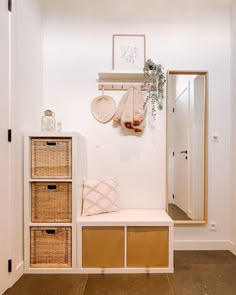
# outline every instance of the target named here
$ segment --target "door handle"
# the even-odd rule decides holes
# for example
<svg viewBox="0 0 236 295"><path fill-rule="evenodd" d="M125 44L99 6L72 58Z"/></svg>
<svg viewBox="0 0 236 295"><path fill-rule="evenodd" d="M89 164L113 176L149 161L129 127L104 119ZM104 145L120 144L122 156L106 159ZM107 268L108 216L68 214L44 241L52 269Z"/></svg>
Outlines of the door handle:
<svg viewBox="0 0 236 295"><path fill-rule="evenodd" d="M188 151L186 150L184 151L179 152L182 153L188 154Z"/></svg>

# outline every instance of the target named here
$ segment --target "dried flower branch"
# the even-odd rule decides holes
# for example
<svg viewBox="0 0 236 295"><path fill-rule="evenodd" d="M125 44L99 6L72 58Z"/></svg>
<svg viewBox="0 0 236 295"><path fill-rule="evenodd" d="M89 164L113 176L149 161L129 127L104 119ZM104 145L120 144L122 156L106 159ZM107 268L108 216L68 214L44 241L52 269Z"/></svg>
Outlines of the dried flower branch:
<svg viewBox="0 0 236 295"><path fill-rule="evenodd" d="M145 63L145 66L143 70L144 72L144 86L148 86L148 90L146 94L144 105L145 108L148 102L150 102L152 115L155 120L157 109L162 110L163 108L164 91L164 87L166 80L164 72L164 68L159 64L155 64L152 60L148 59Z"/></svg>

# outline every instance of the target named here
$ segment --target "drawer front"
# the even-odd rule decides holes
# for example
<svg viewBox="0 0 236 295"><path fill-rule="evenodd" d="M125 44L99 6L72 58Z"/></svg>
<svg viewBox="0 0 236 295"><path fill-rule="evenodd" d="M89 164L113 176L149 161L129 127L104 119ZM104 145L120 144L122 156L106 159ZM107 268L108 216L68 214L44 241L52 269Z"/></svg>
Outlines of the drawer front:
<svg viewBox="0 0 236 295"><path fill-rule="evenodd" d="M55 222L53 223L59 222L70 223L72 220L72 183L42 183L36 182L31 184L31 221L36 223L45 222Z"/></svg>
<svg viewBox="0 0 236 295"><path fill-rule="evenodd" d="M31 138L31 178L61 178L70 179L72 176L72 165L71 161L72 153L72 139L70 138L63 139L53 138Z"/></svg>
<svg viewBox="0 0 236 295"><path fill-rule="evenodd" d="M168 267L169 263L169 227L127 227L127 267Z"/></svg>
<svg viewBox="0 0 236 295"><path fill-rule="evenodd" d="M68 268L72 267L72 231L71 227L30 227L30 267L35 268Z"/></svg>
<svg viewBox="0 0 236 295"><path fill-rule="evenodd" d="M85 268L117 268L124 267L124 227L82 227L82 266Z"/></svg>

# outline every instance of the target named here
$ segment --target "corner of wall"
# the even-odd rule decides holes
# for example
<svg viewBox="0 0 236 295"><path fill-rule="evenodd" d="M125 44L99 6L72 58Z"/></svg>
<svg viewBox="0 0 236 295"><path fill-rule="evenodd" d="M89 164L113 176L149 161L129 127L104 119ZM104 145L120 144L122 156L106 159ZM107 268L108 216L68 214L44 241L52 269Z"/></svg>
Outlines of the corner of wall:
<svg viewBox="0 0 236 295"><path fill-rule="evenodd" d="M17 265L13 271L10 277L10 286L8 287L12 287L20 278L23 275L24 271L24 263L23 261Z"/></svg>

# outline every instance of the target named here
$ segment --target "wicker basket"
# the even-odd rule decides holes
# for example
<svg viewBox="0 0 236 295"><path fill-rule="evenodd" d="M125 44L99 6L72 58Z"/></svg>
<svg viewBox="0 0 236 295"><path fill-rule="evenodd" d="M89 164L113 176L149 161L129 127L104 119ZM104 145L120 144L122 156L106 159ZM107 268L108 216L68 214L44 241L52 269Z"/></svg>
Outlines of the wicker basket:
<svg viewBox="0 0 236 295"><path fill-rule="evenodd" d="M31 168L32 169L31 174L32 178L61 178L70 179L72 176L72 142L71 138L57 139L59 138L33 138L31 141L31 153L32 157Z"/></svg>
<svg viewBox="0 0 236 295"><path fill-rule="evenodd" d="M72 267L72 232L71 227L31 227L30 232L30 239L31 243L30 250L30 268L68 268Z"/></svg>
<svg viewBox="0 0 236 295"><path fill-rule="evenodd" d="M53 222L70 223L72 220L72 183L45 183L33 182L31 186L31 218L32 222Z"/></svg>

